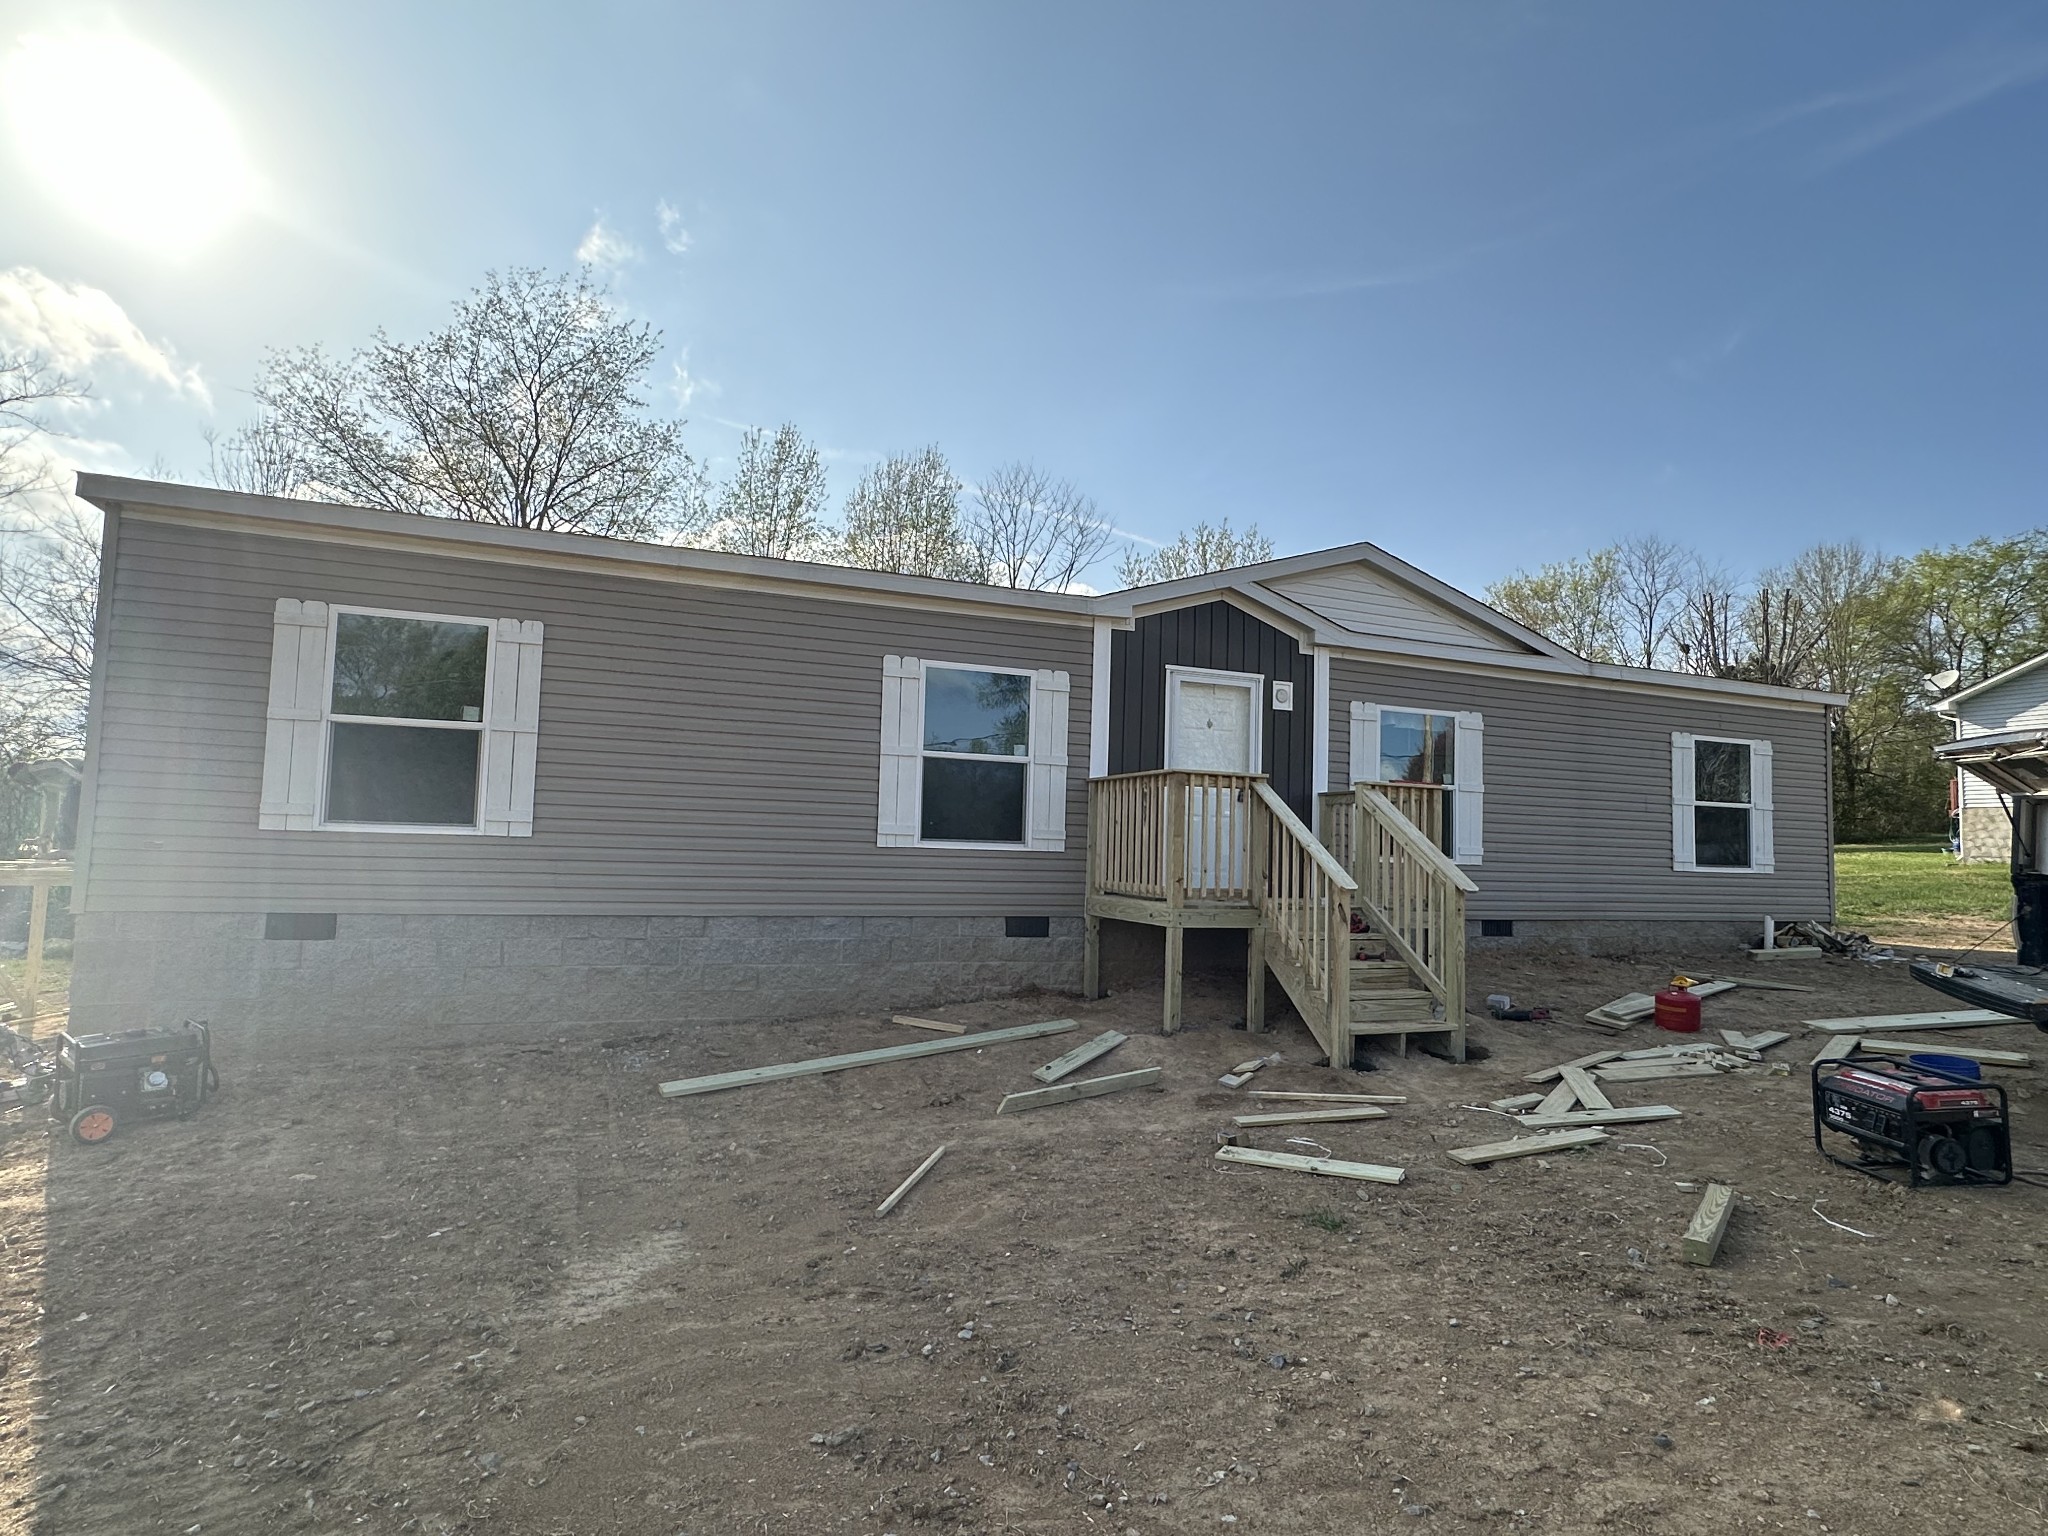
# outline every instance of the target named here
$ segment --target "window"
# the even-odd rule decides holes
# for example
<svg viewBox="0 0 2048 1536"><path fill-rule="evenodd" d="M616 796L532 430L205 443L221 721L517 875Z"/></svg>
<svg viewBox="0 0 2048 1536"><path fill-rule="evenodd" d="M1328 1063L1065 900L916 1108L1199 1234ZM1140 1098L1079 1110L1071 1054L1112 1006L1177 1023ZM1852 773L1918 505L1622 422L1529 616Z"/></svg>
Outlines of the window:
<svg viewBox="0 0 2048 1536"><path fill-rule="evenodd" d="M1353 782L1431 785L1443 789L1440 846L1459 864L1479 865L1483 862L1484 779L1483 772L1483 717L1476 712L1398 707L1353 701L1351 757Z"/></svg>
<svg viewBox="0 0 2048 1536"><path fill-rule="evenodd" d="M972 670L931 663L924 678L922 771L919 837L924 842L1023 844L1026 835L1025 806L1030 730L1030 674Z"/></svg>
<svg viewBox="0 0 2048 1536"><path fill-rule="evenodd" d="M478 820L479 777L490 648L489 622L457 622L338 610L334 618L324 822L475 828Z"/></svg>
<svg viewBox="0 0 2048 1536"><path fill-rule="evenodd" d="M277 604L260 826L278 831L361 830L531 835L542 625L535 621L446 617L282 599Z"/></svg>
<svg viewBox="0 0 2048 1536"><path fill-rule="evenodd" d="M887 656L883 682L882 767L878 836L880 846L939 846L1060 850L1064 848L1069 681L1066 673Z"/></svg>
<svg viewBox="0 0 2048 1536"><path fill-rule="evenodd" d="M1674 868L1689 871L1770 872L1774 869L1771 780L1773 756L1771 742L1673 733Z"/></svg>

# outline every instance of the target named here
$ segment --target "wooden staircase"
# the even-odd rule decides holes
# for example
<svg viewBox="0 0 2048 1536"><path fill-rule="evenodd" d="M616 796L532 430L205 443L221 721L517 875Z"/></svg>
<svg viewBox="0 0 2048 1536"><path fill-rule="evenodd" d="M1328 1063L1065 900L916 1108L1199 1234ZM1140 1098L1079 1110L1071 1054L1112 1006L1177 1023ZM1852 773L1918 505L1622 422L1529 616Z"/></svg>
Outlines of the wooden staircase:
<svg viewBox="0 0 2048 1536"><path fill-rule="evenodd" d="M1361 1037L1387 1038L1405 1055L1411 1036L1435 1036L1443 1054L1464 1060L1464 895L1475 887L1424 833L1432 810L1441 818L1441 804L1399 785L1400 804L1375 784L1320 798L1323 837L1310 830L1260 776L1154 771L1091 780L1084 993L1100 996L1100 920L1107 918L1152 924L1167 931L1163 1033L1179 1028L1182 936L1185 927L1244 928L1248 936L1247 1027L1264 1029L1265 974L1270 970L1334 1065L1349 1067Z"/></svg>

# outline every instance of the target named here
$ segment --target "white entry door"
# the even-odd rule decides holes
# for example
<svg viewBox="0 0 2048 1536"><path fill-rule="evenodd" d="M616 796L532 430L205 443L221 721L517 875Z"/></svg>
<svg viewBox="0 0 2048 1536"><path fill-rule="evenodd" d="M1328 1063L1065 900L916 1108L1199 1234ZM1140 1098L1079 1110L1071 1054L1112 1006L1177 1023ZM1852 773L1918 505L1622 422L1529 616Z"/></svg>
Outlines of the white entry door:
<svg viewBox="0 0 2048 1536"><path fill-rule="evenodd" d="M1258 675L1168 667L1167 672L1165 761L1169 770L1247 775L1259 771L1264 678ZM1187 884L1191 891L1243 889L1249 878L1249 849L1244 842L1251 822L1240 791L1219 786L1194 786L1189 791L1187 841Z"/></svg>

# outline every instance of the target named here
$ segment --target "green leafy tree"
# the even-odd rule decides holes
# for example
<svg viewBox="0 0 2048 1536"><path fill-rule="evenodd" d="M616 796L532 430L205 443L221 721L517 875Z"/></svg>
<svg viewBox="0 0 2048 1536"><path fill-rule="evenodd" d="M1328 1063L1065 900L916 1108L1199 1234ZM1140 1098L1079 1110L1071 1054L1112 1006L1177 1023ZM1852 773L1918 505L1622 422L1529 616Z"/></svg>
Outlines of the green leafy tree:
<svg viewBox="0 0 2048 1536"><path fill-rule="evenodd" d="M1273 543L1252 524L1237 532L1226 519L1213 526L1204 521L1181 533L1173 543L1149 552L1133 549L1127 553L1118 572L1123 587L1143 586L1255 564L1273 558Z"/></svg>
<svg viewBox="0 0 2048 1536"><path fill-rule="evenodd" d="M746 430L735 470L721 491L708 541L712 547L735 553L786 559L816 559L828 546L830 531L825 522L828 486L818 451L792 424L783 424L771 434L757 427Z"/></svg>
<svg viewBox="0 0 2048 1536"><path fill-rule="evenodd" d="M985 582L988 566L975 546L960 509L961 484L937 447L928 447L915 455L894 455L867 469L846 502L837 555L844 564L877 571Z"/></svg>

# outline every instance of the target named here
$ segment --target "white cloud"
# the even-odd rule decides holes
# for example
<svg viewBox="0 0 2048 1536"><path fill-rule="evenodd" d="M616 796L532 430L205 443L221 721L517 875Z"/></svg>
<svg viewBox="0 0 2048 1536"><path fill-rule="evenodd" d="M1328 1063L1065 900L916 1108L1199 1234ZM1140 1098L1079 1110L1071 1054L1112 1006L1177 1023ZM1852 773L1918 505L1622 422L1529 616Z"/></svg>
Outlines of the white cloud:
<svg viewBox="0 0 2048 1536"><path fill-rule="evenodd" d="M663 245L672 254L679 256L688 253L693 243L693 239L688 229L683 226L681 212L664 199L657 202L656 212Z"/></svg>
<svg viewBox="0 0 2048 1536"><path fill-rule="evenodd" d="M64 283L28 266L0 270L0 347L43 354L58 370L90 378L109 360L172 392L211 406L210 392L197 366L182 363L168 344L151 341L109 293L81 283Z"/></svg>
<svg viewBox="0 0 2048 1536"><path fill-rule="evenodd" d="M673 364L671 388L679 409L687 410L697 397L716 398L722 394L722 387L715 382L692 373L689 367L689 355L686 347L680 359Z"/></svg>
<svg viewBox="0 0 2048 1536"><path fill-rule="evenodd" d="M585 235L576 250L576 258L579 262L603 271L615 271L640 259L641 251L621 233L611 228L599 217Z"/></svg>

